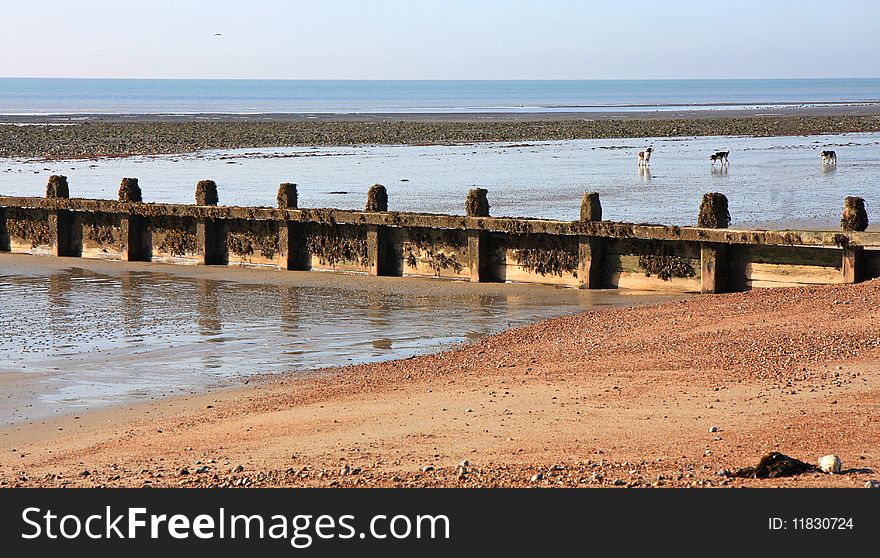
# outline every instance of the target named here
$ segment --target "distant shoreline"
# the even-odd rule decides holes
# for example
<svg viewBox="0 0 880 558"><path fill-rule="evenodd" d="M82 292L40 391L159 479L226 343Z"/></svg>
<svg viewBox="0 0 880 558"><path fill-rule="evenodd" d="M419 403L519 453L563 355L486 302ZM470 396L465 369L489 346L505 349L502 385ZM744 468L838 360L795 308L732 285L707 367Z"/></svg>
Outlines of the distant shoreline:
<svg viewBox="0 0 880 558"><path fill-rule="evenodd" d="M776 110L734 109L718 111L700 110L636 112L562 113L312 114L263 114L241 115L217 114L185 115L135 114L28 116L0 116L0 157L27 157L53 159L132 156L186 153L209 149L396 144L462 144L484 142L558 141L584 139L710 136L798 136L863 132L880 132L880 105L861 105L793 107Z"/></svg>
<svg viewBox="0 0 880 558"><path fill-rule="evenodd" d="M827 103L784 103L736 105L722 103L712 104L723 109L697 108L693 105L670 105L668 109L658 110L642 109L638 106L624 106L595 110L536 110L520 111L512 110L451 112L198 112L102 113L84 112L33 114L0 114L0 124L74 124L90 122L301 122L315 121L332 122L507 122L617 120L666 120L671 119L704 120L778 116L782 117L851 116L880 116L880 102L831 102ZM561 109L578 107L557 107Z"/></svg>

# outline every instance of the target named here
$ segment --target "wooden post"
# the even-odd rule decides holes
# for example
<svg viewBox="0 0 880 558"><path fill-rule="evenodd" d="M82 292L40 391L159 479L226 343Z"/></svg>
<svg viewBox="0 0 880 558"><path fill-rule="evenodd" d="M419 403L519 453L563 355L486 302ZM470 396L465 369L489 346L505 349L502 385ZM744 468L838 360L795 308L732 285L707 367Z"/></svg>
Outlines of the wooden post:
<svg viewBox="0 0 880 558"><path fill-rule="evenodd" d="M586 289L602 289L603 278L604 242L602 238L590 236L579 236L579 265L578 270L579 288ZM602 208L598 193L588 192L583 195L580 212L580 221L584 223L602 220Z"/></svg>
<svg viewBox="0 0 880 558"><path fill-rule="evenodd" d="M143 216L130 214L121 214L120 221L121 236L124 242L122 253L122 259L125 261L151 261L152 257L152 245L148 229L146 220Z"/></svg>
<svg viewBox="0 0 880 558"><path fill-rule="evenodd" d="M197 222L197 254L200 259L200 263L207 265L221 265L225 264L227 258L225 236L222 230L222 223L218 220L207 218L200 218Z"/></svg>
<svg viewBox="0 0 880 558"><path fill-rule="evenodd" d="M845 283L857 283L863 281L863 274L864 248L860 246L848 246L843 249L842 270Z"/></svg>
<svg viewBox="0 0 880 558"><path fill-rule="evenodd" d="M701 293L706 294L714 294L726 292L727 288L727 266L726 264L727 246L718 244L706 243L701 243Z"/></svg>

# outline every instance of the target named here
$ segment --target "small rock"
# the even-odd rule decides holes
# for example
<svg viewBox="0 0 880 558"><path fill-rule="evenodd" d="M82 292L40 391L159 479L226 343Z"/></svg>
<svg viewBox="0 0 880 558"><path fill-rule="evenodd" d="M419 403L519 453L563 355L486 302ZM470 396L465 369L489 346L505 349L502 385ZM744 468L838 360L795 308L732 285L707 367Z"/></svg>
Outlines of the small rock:
<svg viewBox="0 0 880 558"><path fill-rule="evenodd" d="M710 427L709 432L711 433L715 433L720 431L719 427L714 425Z"/></svg>
<svg viewBox="0 0 880 558"><path fill-rule="evenodd" d="M612 484L615 486L623 486L627 483L621 479L615 479Z"/></svg>
<svg viewBox="0 0 880 558"><path fill-rule="evenodd" d="M181 476L185 476L190 474L189 470L186 468L181 468L179 471L179 475Z"/></svg>
<svg viewBox="0 0 880 558"><path fill-rule="evenodd" d="M244 471L244 467L240 464L236 466L233 471L236 473L239 473Z"/></svg>
<svg viewBox="0 0 880 558"><path fill-rule="evenodd" d="M195 472L198 474L202 474L207 473L211 470L210 469L208 466L201 466L203 467L199 467Z"/></svg>
<svg viewBox="0 0 880 558"><path fill-rule="evenodd" d="M880 481L872 479L865 482L865 488L880 488Z"/></svg>
<svg viewBox="0 0 880 558"><path fill-rule="evenodd" d="M81 477L86 477L90 476L90 472L87 470L85 470L79 473L80 478Z"/></svg>
<svg viewBox="0 0 880 558"><path fill-rule="evenodd" d="M347 464L340 469L339 474L341 476L347 476L351 473L351 469L349 465Z"/></svg>
<svg viewBox="0 0 880 558"><path fill-rule="evenodd" d="M820 458L818 462L818 465L821 470L826 473L833 474L840 473L842 466L840 458L835 455L827 455Z"/></svg>
<svg viewBox="0 0 880 558"><path fill-rule="evenodd" d="M731 471L727 469L720 469L717 474L722 477L727 477L731 476Z"/></svg>
<svg viewBox="0 0 880 558"><path fill-rule="evenodd" d="M421 468L422 473L423 472L430 472L435 470L435 468L431 465L427 465Z"/></svg>
<svg viewBox="0 0 880 558"><path fill-rule="evenodd" d="M540 481L543 480L544 476L542 473L537 473L531 477L530 480L531 483L535 483Z"/></svg>
<svg viewBox="0 0 880 558"><path fill-rule="evenodd" d="M473 411L472 409L468 408L463 412L468 413L472 413Z"/></svg>
<svg viewBox="0 0 880 558"><path fill-rule="evenodd" d="M463 460L459 463L459 467L468 467L470 464L471 463L467 460Z"/></svg>

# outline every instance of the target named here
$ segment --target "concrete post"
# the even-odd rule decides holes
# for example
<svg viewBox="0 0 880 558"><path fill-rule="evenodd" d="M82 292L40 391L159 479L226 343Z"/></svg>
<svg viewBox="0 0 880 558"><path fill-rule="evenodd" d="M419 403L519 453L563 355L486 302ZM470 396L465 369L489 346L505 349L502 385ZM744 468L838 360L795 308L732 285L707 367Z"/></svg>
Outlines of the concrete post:
<svg viewBox="0 0 880 558"><path fill-rule="evenodd" d="M857 283L862 281L864 277L863 274L864 248L860 246L848 246L843 249L842 268L844 283Z"/></svg>
<svg viewBox="0 0 880 558"><path fill-rule="evenodd" d="M197 221L197 254L200 258L201 263L205 265L220 265L226 263L227 255L225 236L222 229L222 224L217 220L207 217L200 217ZM202 206L215 206L220 202L216 183L211 180L202 180L197 183L195 194L195 204Z"/></svg>
<svg viewBox="0 0 880 558"><path fill-rule="evenodd" d="M578 270L579 288L586 289L602 289L604 252L604 242L602 238L591 236L579 236L579 266ZM579 220L583 223L602 220L602 209L598 193L585 193L582 200Z"/></svg>
<svg viewBox="0 0 880 558"><path fill-rule="evenodd" d="M367 247L369 267L369 274L377 276L390 275L391 262L390 261L391 247L389 243L389 234L387 227L379 225L367 225ZM386 189L383 185L377 184L369 188L365 210L367 212L388 212L388 197Z"/></svg>
<svg viewBox="0 0 880 558"><path fill-rule="evenodd" d="M145 217L128 213L121 213L120 220L121 237L123 241L122 257L123 261L150 261L153 254ZM142 192L137 178L122 178L118 194L118 200L123 203L142 203Z"/></svg>
<svg viewBox="0 0 880 558"><path fill-rule="evenodd" d="M202 264L207 265L222 265L227 263L227 255L225 237L222 230L222 223L218 220L207 218L200 218L197 222L196 230L197 242L197 254Z"/></svg>
<svg viewBox="0 0 880 558"><path fill-rule="evenodd" d="M76 223L76 217L74 213L64 209L53 209L48 212L48 222L51 253L55 256L79 256L74 236L74 230ZM69 198L69 188L66 176L54 175L49 177L46 189L46 198L63 199Z"/></svg>
<svg viewBox="0 0 880 558"><path fill-rule="evenodd" d="M152 257L152 244L146 220L143 216L131 214L121 214L120 219L121 238L124 242L122 253L122 259L125 261L151 261Z"/></svg>
<svg viewBox="0 0 880 558"><path fill-rule="evenodd" d="M468 245L468 264L471 282L490 282L494 280L491 273L490 257L491 253L491 236L486 230L470 229L467 231ZM473 188L468 193L465 206L467 217L489 217L488 190L480 188Z"/></svg>
<svg viewBox="0 0 880 558"><path fill-rule="evenodd" d="M713 294L726 292L728 285L728 246L709 243L701 243L701 292L705 294ZM730 223L729 205L726 196L720 193L708 193L703 196L699 212L697 226L704 228L727 228Z"/></svg>
<svg viewBox="0 0 880 558"><path fill-rule="evenodd" d="M391 251L389 240L389 236L387 227L376 225L367 225L367 246L370 275L381 276L391 275L390 255Z"/></svg>
<svg viewBox="0 0 880 558"><path fill-rule="evenodd" d="M726 292L727 288L727 271L725 267L727 261L726 257L728 247L724 245L708 243L701 243L701 293L706 294L714 294Z"/></svg>
<svg viewBox="0 0 880 558"><path fill-rule="evenodd" d="M308 255L306 251L304 231L301 223L285 220L279 223L279 243L282 269L303 271L309 269ZM282 183L279 187L276 201L279 209L296 209L298 205L298 198L297 185L292 183Z"/></svg>

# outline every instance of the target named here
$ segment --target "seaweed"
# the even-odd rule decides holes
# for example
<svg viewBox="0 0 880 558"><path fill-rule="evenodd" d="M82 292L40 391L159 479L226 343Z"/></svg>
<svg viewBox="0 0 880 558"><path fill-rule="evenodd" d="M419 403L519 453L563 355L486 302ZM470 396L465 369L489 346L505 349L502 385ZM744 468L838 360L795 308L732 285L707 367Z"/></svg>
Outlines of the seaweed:
<svg viewBox="0 0 880 558"><path fill-rule="evenodd" d="M321 264L334 266L338 263L354 263L365 267L369 265L369 259L367 242L365 238L356 238L339 235L338 227L334 225L318 225L313 233L308 236L306 243L308 252L318 257Z"/></svg>
<svg viewBox="0 0 880 558"><path fill-rule="evenodd" d="M696 276L696 272L689 258L672 254L670 247L657 242L647 242L639 251L639 267L645 270L645 277L655 276L667 282L673 278L692 278Z"/></svg>
<svg viewBox="0 0 880 558"><path fill-rule="evenodd" d="M554 275L562 277L566 272L576 277L579 264L579 257L577 252L560 248L545 248L543 249L525 249L515 250L513 255L519 266L530 272L539 274L543 276Z"/></svg>
<svg viewBox="0 0 880 558"><path fill-rule="evenodd" d="M49 245L51 242L51 236L48 221L41 220L10 218L6 218L6 230L10 238L15 238L29 241L34 248L43 245Z"/></svg>
<svg viewBox="0 0 880 558"><path fill-rule="evenodd" d="M229 231L226 237L226 244L229 252L243 258L251 257L257 250L263 258L272 260L279 251L279 236L272 223L264 222L249 223L251 230L243 231Z"/></svg>
<svg viewBox="0 0 880 558"><path fill-rule="evenodd" d="M415 253L419 252L422 258L434 272L439 277L442 270L452 269L457 274L463 272L464 266L458 259L455 253L448 253L432 242L430 232L420 229L410 229L408 239L402 246L405 261L409 267L416 268L419 263L419 258ZM453 249L461 249L465 247L459 236L450 230L444 230L442 236L442 246Z"/></svg>

